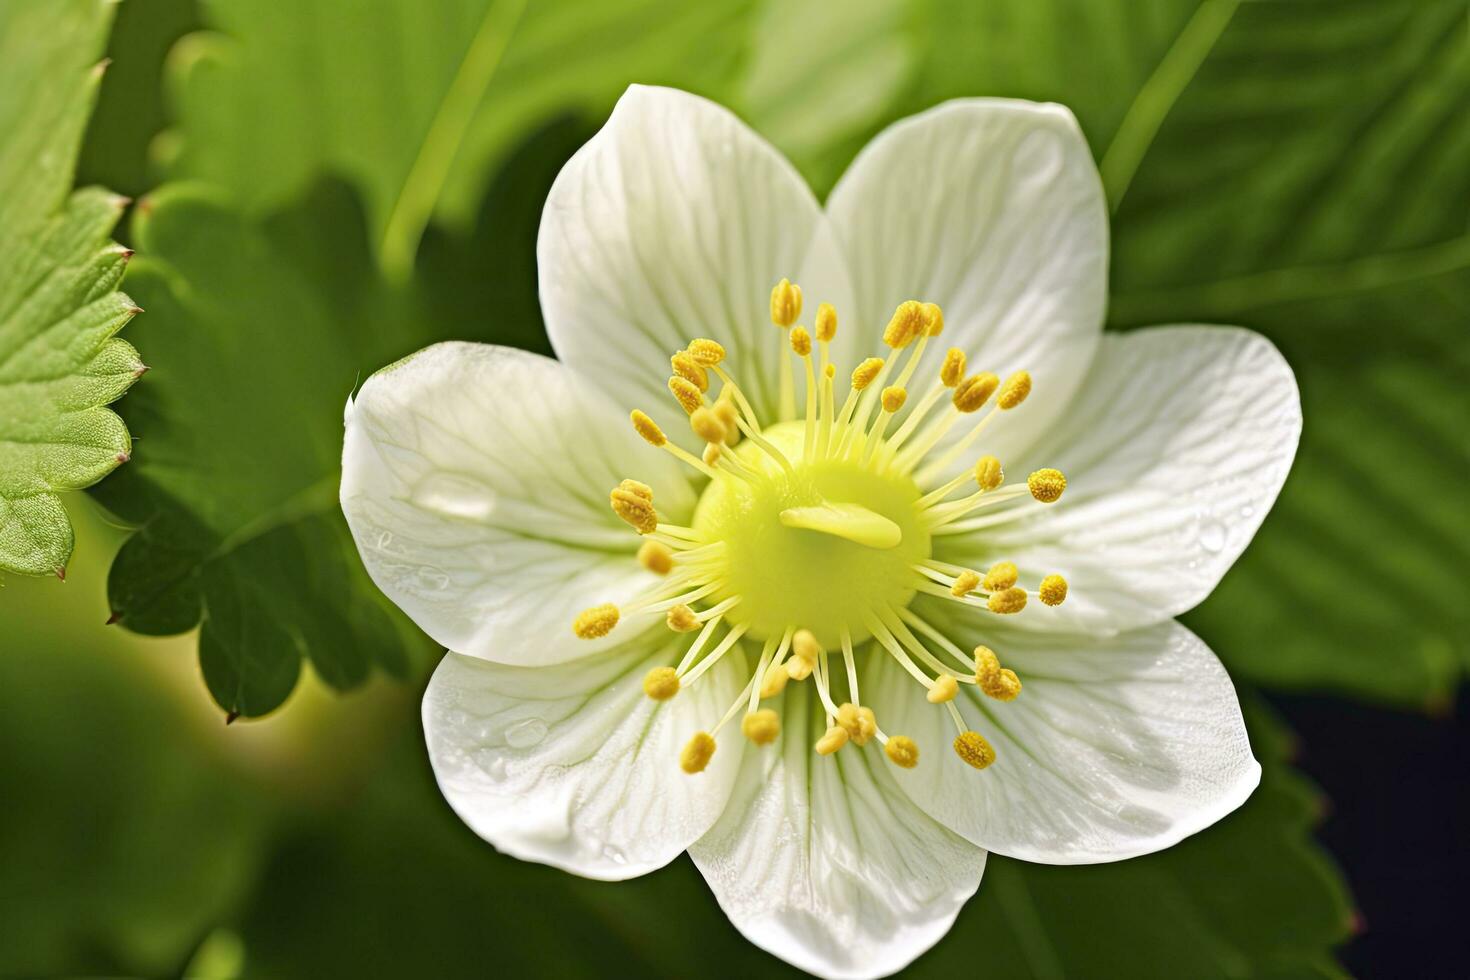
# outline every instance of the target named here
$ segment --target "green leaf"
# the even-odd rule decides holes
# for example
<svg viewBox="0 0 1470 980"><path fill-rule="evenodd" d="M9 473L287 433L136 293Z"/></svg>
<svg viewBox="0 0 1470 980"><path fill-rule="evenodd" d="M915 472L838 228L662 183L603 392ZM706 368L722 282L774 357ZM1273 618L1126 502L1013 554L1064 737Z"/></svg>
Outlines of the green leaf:
<svg viewBox="0 0 1470 980"><path fill-rule="evenodd" d="M458 337L545 348L535 301L534 239L541 204L560 163L587 135L580 127L558 126L520 153L489 192L481 230L468 242L430 233L416 281L400 288L383 281L368 250L364 218L356 193L338 182L321 184L300 204L259 221L246 218L218 189L172 184L142 203L134 229L140 252L130 284L150 310L139 334L156 355L153 382L134 395L135 422L147 436L132 466L100 489L100 499L138 529L112 564L108 592L114 619L135 632L166 636L200 627L198 653L212 697L228 712L257 717L277 707L294 688L305 660L332 688L349 689L363 682L375 666L402 677L430 646L377 592L364 572L337 503L343 408L355 384L382 366L437 340Z"/></svg>
<svg viewBox="0 0 1470 980"><path fill-rule="evenodd" d="M738 48L724 40L739 34L746 1L598 0L527 4L524 0L457 0L436 4L432 17L411 0L376 0L347 4L330 0L250 0L207 7L207 22L217 32L189 37L174 53L176 99L181 120L175 176L205 179L228 189L251 210L270 210L290 200L323 174L339 175L363 191L375 252L396 280L406 279L421 234L434 215L463 230L475 214L489 176L522 134L562 111L579 110L602 116L629 82L670 83L701 91L733 75Z"/></svg>
<svg viewBox="0 0 1470 980"><path fill-rule="evenodd" d="M98 59L110 23L111 5L95 0L56 3L29 0L0 7L0 134L0 276L0 571L64 576L74 536L57 493L91 486L129 458L131 443L125 425L106 405L120 397L145 369L134 348L114 336L138 310L117 288L131 253L108 241L126 201L95 188L67 198L78 149L101 75Z"/></svg>
<svg viewBox="0 0 1470 980"><path fill-rule="evenodd" d="M1157 130L1115 218L1113 320L1119 325L1166 321L1238 322L1263 331L1279 345L1298 373L1306 423L1297 463L1273 515L1214 597L1188 619L1242 675L1277 686L1328 687L1403 704L1435 704L1450 696L1470 663L1470 608L1449 584L1470 578L1470 513L1462 488L1470 463L1463 429L1470 412L1470 353L1463 342L1470 302L1470 252L1466 201L1470 199L1470 59L1463 2L1242 3Z"/></svg>
<svg viewBox="0 0 1470 980"><path fill-rule="evenodd" d="M475 975L492 954L505 973L518 976L598 976L614 959L627 975L682 976L695 964L708 977L803 976L745 941L728 923L687 858L649 876L625 882L597 883L500 855L464 827L442 801L415 745L405 744L353 805L351 820L327 813L319 826L307 828L277 856L239 924L249 976L394 975L431 971L443 975ZM1308 827L1319 809L1312 791L1282 764L1283 735L1271 718L1253 718L1253 742L1267 769L1262 786L1245 805L1218 825L1162 853L1117 864L1052 868L991 857L976 897L963 909L951 934L905 972L905 976L1200 978L1340 976L1329 950L1348 936L1350 913L1341 880L1309 839ZM573 922L578 942L562 941ZM342 901L342 895L369 896L358 902Z"/></svg>

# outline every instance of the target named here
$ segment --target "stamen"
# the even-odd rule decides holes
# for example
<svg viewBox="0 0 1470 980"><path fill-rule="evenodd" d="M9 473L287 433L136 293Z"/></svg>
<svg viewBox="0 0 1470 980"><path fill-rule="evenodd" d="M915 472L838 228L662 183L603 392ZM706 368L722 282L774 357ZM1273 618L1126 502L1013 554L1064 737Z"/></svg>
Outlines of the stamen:
<svg viewBox="0 0 1470 980"><path fill-rule="evenodd" d="M1043 503L1053 503L1061 497L1066 487L1066 478L1061 471L1051 468L1046 468L1035 471L1028 476L1027 485L1032 496L1037 500Z"/></svg>
<svg viewBox="0 0 1470 980"><path fill-rule="evenodd" d="M831 755L847 744L849 738L847 730L839 725L832 725L815 743L815 751L821 755Z"/></svg>
<svg viewBox="0 0 1470 980"><path fill-rule="evenodd" d="M621 485L610 491L610 501L612 509L618 516L641 534L648 534L655 531L659 524L657 513L649 499L634 489L626 489Z"/></svg>
<svg viewBox="0 0 1470 980"><path fill-rule="evenodd" d="M992 764L996 757L995 751L988 741L978 733L973 731L965 731L956 737L953 744L954 751L965 762L977 770L983 770Z"/></svg>
<svg viewBox="0 0 1470 980"><path fill-rule="evenodd" d="M671 367L675 374L693 384L700 393L707 392L709 386L708 373L687 350L678 352L671 356Z"/></svg>
<svg viewBox="0 0 1470 980"><path fill-rule="evenodd" d="M1031 390L1032 384L1031 375L1026 371L1022 370L1014 373L1006 379L997 396L997 407L1003 410L1009 410L1018 406L1025 401Z"/></svg>
<svg viewBox="0 0 1470 980"><path fill-rule="evenodd" d="M662 576L666 575L672 570L674 561L672 552L666 545L651 539L645 539L640 546L637 555L637 559L641 566L652 573Z"/></svg>
<svg viewBox="0 0 1470 980"><path fill-rule="evenodd" d="M943 674L936 678L934 683L926 694L926 699L929 703L936 704L945 703L954 700L958 692L958 681L953 675Z"/></svg>
<svg viewBox="0 0 1470 980"><path fill-rule="evenodd" d="M691 342L685 350L696 365L706 368L713 368L724 360L726 353L724 347L714 340L700 338Z"/></svg>
<svg viewBox="0 0 1470 980"><path fill-rule="evenodd" d="M1038 591L1039 597L1043 603L1049 606L1057 606L1064 602L1068 593L1068 584L1064 577L1058 574L1051 574L1042 579Z"/></svg>
<svg viewBox="0 0 1470 980"><path fill-rule="evenodd" d="M956 348L950 348L946 353L940 369L940 379L945 388L956 388L963 379L966 365L966 356L963 350Z"/></svg>
<svg viewBox="0 0 1470 980"><path fill-rule="evenodd" d="M739 414L732 398L726 393L730 390L725 388L712 407L715 414L726 427L726 444L732 447L738 444L741 434L738 425Z"/></svg>
<svg viewBox="0 0 1470 980"><path fill-rule="evenodd" d="M966 414L971 414L983 407L1000 384L1000 380L994 373L983 372L965 379L956 386L952 401L957 411Z"/></svg>
<svg viewBox="0 0 1470 980"><path fill-rule="evenodd" d="M813 455L813 449L817 436L816 420L818 399L816 380L810 355L811 351L811 337L804 328L798 326L792 330L790 335L792 350L803 359L805 378L805 422L803 438L803 460L810 460Z"/></svg>
<svg viewBox="0 0 1470 980"><path fill-rule="evenodd" d="M839 708L837 714L837 723L846 730L849 739L854 745L863 746L877 733L877 726L874 714L870 708L857 706L850 702L845 702Z"/></svg>
<svg viewBox="0 0 1470 980"><path fill-rule="evenodd" d="M685 633L700 629L701 623L694 610L688 605L684 603L680 603L671 607L666 614L666 625L672 631L678 633Z"/></svg>
<svg viewBox="0 0 1470 980"><path fill-rule="evenodd" d="M950 593L957 598L962 598L977 588L981 581L981 577L974 571L966 570L955 577Z"/></svg>
<svg viewBox="0 0 1470 980"><path fill-rule="evenodd" d="M662 447L667 443L667 439L659 426L645 413L640 410L635 409L630 412L630 418L635 429L641 437L655 447Z"/></svg>
<svg viewBox="0 0 1470 980"><path fill-rule="evenodd" d="M917 337L923 335L929 323L929 318L922 303L915 300L909 300L899 304L883 332L882 341L885 345L895 350L904 348Z"/></svg>
<svg viewBox="0 0 1470 980"><path fill-rule="evenodd" d="M1013 587L990 595L987 605L991 612L999 614L1013 614L1018 613L1025 607L1027 600L1027 593L1022 589Z"/></svg>
<svg viewBox="0 0 1470 980"><path fill-rule="evenodd" d="M791 680L801 681L806 679L814 669L821 651L820 645L813 634L808 629L799 629L793 634L792 657L785 667Z"/></svg>
<svg viewBox="0 0 1470 980"><path fill-rule="evenodd" d="M680 680L674 668L666 666L652 668L646 675L643 682L644 693L653 700L662 701L669 700L677 694L680 688Z"/></svg>
<svg viewBox="0 0 1470 980"><path fill-rule="evenodd" d="M574 634L581 639L595 639L607 635L618 623L620 615L617 605L605 603L585 609L575 619L573 625Z"/></svg>
<svg viewBox="0 0 1470 980"><path fill-rule="evenodd" d="M770 312L772 323L778 327L787 328L791 327L800 315L802 304L801 288L791 283L788 279L783 278L773 288L770 299Z"/></svg>
<svg viewBox="0 0 1470 980"><path fill-rule="evenodd" d="M986 592L1000 592L1011 588L1016 585L1019 575L1018 567L1010 561L999 561L992 565L983 580L983 587Z"/></svg>
<svg viewBox="0 0 1470 980"><path fill-rule="evenodd" d="M980 489L986 491L994 490L1001 485L1004 479L1004 472L1000 461L994 455L984 455L977 461L974 471L974 478Z"/></svg>
<svg viewBox="0 0 1470 980"><path fill-rule="evenodd" d="M919 756L918 746L912 740L905 736L892 736L884 747L885 754L892 762L902 768L911 769L917 765Z"/></svg>
<svg viewBox="0 0 1470 980"><path fill-rule="evenodd" d="M716 749L716 744L714 738L706 732L697 732L684 747L680 755L680 767L687 774L696 774L701 772L706 768Z"/></svg>
<svg viewBox="0 0 1470 980"><path fill-rule="evenodd" d="M781 728L779 715L773 709L761 709L746 715L742 720L741 726L742 734L752 742L762 746L774 742L779 735Z"/></svg>
<svg viewBox="0 0 1470 980"><path fill-rule="evenodd" d="M691 415L703 405L704 397L698 386L686 378L678 375L672 375L668 380L667 385L669 390L687 414Z"/></svg>
<svg viewBox="0 0 1470 980"><path fill-rule="evenodd" d="M819 304L814 325L817 340L824 343L832 341L835 337L837 329L837 315L835 309L831 304L823 302Z"/></svg>
<svg viewBox="0 0 1470 980"><path fill-rule="evenodd" d="M853 371L851 377L851 386L854 392L861 392L868 387L882 370L885 364L885 360L874 357L870 357L861 362Z"/></svg>
<svg viewBox="0 0 1470 980"><path fill-rule="evenodd" d="M991 698L1005 702L1014 701L1021 691L1022 685L1016 673L1008 668L1001 667L998 657L991 648L982 645L975 648L974 655L976 666L976 682L981 691Z"/></svg>
<svg viewBox="0 0 1470 980"><path fill-rule="evenodd" d="M698 407L690 416L691 427L697 436L707 443L722 444L727 434L724 425L713 411L706 407Z"/></svg>
<svg viewBox="0 0 1470 980"><path fill-rule="evenodd" d="M685 686L691 685L705 672L715 665L734 645L748 629L747 624L738 624L732 628L714 649L695 666L683 675Z"/></svg>

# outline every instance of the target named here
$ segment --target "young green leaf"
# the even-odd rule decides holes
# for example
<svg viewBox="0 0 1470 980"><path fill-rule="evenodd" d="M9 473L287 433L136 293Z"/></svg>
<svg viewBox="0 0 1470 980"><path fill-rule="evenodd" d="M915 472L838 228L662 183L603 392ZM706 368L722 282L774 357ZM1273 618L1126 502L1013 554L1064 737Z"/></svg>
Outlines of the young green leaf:
<svg viewBox="0 0 1470 980"><path fill-rule="evenodd" d="M94 0L59 3L27 0L0 6L0 206L0 495L0 571L64 576L74 535L57 493L91 486L129 458L132 446L125 424L106 406L121 396L145 370L134 348L114 336L138 310L117 288L131 252L108 241L126 200L94 188L67 197L81 138L101 77L99 58L111 16L111 5Z"/></svg>

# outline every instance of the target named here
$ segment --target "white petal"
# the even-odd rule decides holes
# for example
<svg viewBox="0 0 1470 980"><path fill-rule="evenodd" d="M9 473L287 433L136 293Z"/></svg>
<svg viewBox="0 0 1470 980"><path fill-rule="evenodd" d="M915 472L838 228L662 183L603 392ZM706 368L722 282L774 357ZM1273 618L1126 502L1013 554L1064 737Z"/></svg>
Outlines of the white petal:
<svg viewBox="0 0 1470 980"><path fill-rule="evenodd" d="M669 356L695 338L708 337L726 346L731 371L764 419L774 419L780 356L790 356L782 332L769 322L770 289L784 276L803 286L805 322L809 324L821 300L850 309L850 290L831 232L812 193L788 161L732 114L709 100L671 89L633 86L621 98L605 127L566 164L548 196L538 238L541 303L549 335L560 359L600 381L622 405L645 409L674 433L687 433L686 421L666 390Z"/></svg>
<svg viewBox="0 0 1470 980"><path fill-rule="evenodd" d="M927 754L916 769L898 774L898 782L923 809L974 843L1007 856L1044 863L1073 864L1113 861L1161 850L1206 827L1238 807L1258 785L1260 769L1252 755L1233 686L1223 667L1204 643L1178 623L1169 622L1103 639L994 630L982 635L951 627L948 634L966 650L983 641L1020 677L1023 689L1016 700L1004 704L981 695L972 684L962 684L956 702L968 726L983 735L998 753L994 764L977 772L952 753L955 730L948 714L925 700L922 689L888 657L876 651L869 658L860 684L886 731L910 734Z"/></svg>
<svg viewBox="0 0 1470 980"><path fill-rule="evenodd" d="M679 769L679 751L690 736L714 723L749 678L744 656L729 655L691 687L666 702L654 702L642 692L642 679L650 668L672 664L688 639L659 628L605 653L553 667L514 667L450 653L445 656L425 692L423 715L428 750L440 788L459 816L478 834L506 853L598 879L625 879L659 868L680 854L715 822L725 805L740 765L740 743L722 744L705 772L692 777Z"/></svg>
<svg viewBox="0 0 1470 980"><path fill-rule="evenodd" d="M998 99L952 101L888 127L861 152L834 190L827 205L855 287L858 317L881 326L900 302L913 298L937 303L944 309L946 326L940 343L965 349L972 370L990 370L1004 377L1019 368L1031 371L1036 388L1032 403L997 420L986 438L1004 451L1024 445L1047 427L1080 385L1096 346L1105 311L1108 250L1107 214L1100 180L1087 145L1070 111L1057 105Z"/></svg>
<svg viewBox="0 0 1470 980"><path fill-rule="evenodd" d="M580 657L617 642L619 634L592 643L574 638L570 625L581 609L604 602L622 602L652 581L632 558L639 536L610 511L607 492L626 476L651 484L659 511L681 521L690 511L694 496L677 462L638 439L621 412L566 367L540 355L488 345L444 343L426 349L373 375L347 408L341 503L366 566L377 586L437 642L461 652L507 663L549 663Z"/></svg>
<svg viewBox="0 0 1470 980"><path fill-rule="evenodd" d="M689 850L731 921L752 943L819 977L883 977L904 967L946 934L964 902L977 890L986 854L938 824L911 803L894 783L891 768L876 740L861 748L850 744L831 757L819 757L812 748L826 723L809 684L789 685L782 699L783 731L778 744L761 749L750 747L727 810L715 827Z"/></svg>
<svg viewBox="0 0 1470 980"><path fill-rule="evenodd" d="M1060 502L1046 506L1028 502L1027 517L960 536L937 539L935 551L954 563L980 566L1005 557L1036 577L1055 571L1067 577L1071 588L1065 604L1051 609L1034 602L1009 622L1020 627L1084 632L1121 630L1158 622L1190 609L1207 596L1251 540L1281 488L1295 453L1301 429L1300 401L1291 369L1269 341L1244 329L1196 326L1159 328L1106 337L1086 384L1059 431L1007 466L1009 479L1023 481L1032 469L1052 465L1065 472L1069 484Z"/></svg>

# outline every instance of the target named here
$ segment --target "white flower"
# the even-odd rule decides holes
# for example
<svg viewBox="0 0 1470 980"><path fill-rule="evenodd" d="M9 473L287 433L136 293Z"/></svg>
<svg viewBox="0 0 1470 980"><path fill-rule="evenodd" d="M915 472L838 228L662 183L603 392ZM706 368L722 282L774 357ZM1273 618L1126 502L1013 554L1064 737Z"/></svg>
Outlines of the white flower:
<svg viewBox="0 0 1470 980"><path fill-rule="evenodd" d="M538 246L542 307L558 360L489 345L439 344L376 374L348 407L341 502L374 582L449 650L423 700L427 744L443 794L471 828L505 852L596 878L623 879L661 867L687 848L731 919L751 941L813 974L866 978L896 971L943 936L980 879L987 851L1054 864L1114 861L1167 847L1238 807L1259 781L1231 681L1206 645L1171 619L1203 599L1250 540L1283 483L1298 440L1301 412L1291 371L1269 343L1242 329L1190 326L1102 335L1108 242L1103 194L1086 144L1065 108L1004 100L955 101L890 127L862 152L822 209L788 162L723 108L678 91L635 87L558 177L545 207ZM860 397L849 396L848 374L869 356L884 358Z"/></svg>

